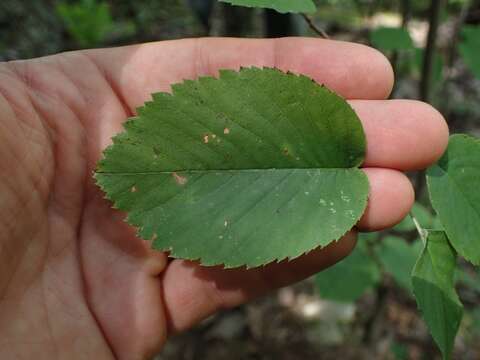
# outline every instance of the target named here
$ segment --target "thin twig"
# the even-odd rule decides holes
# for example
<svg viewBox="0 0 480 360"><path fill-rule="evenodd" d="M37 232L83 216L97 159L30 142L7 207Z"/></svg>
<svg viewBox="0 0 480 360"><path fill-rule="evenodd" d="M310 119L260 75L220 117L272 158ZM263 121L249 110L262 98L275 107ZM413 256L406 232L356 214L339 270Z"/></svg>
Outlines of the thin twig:
<svg viewBox="0 0 480 360"><path fill-rule="evenodd" d="M307 15L304 13L300 14L309 26L311 30L321 37L328 39L330 38L326 32L322 29L316 26L312 19Z"/></svg>
<svg viewBox="0 0 480 360"><path fill-rule="evenodd" d="M444 4L444 0L431 0L429 15L429 28L426 47L424 52L422 74L419 89L420 101L429 102L431 97L432 80L434 60L436 49L439 21L442 5ZM421 171L417 173L415 181L415 186L417 199L422 196L425 186L425 171Z"/></svg>
<svg viewBox="0 0 480 360"><path fill-rule="evenodd" d="M438 29L439 21L443 0L432 0L430 5L429 22L429 28L426 47L424 54L423 63L422 76L420 84L420 100L427 102L429 102L431 94L431 88L434 59L436 48Z"/></svg>
<svg viewBox="0 0 480 360"><path fill-rule="evenodd" d="M426 245L427 237L428 234L426 230L422 228L419 222L412 212L410 212L410 216L412 219L419 234L423 244Z"/></svg>

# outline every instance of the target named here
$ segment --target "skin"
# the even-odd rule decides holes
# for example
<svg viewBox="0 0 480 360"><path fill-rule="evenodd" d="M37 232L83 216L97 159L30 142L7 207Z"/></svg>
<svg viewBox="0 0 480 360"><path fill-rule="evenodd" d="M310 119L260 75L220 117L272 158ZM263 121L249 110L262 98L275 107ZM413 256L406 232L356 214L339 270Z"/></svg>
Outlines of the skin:
<svg viewBox="0 0 480 360"><path fill-rule="evenodd" d="M122 130L122 122L135 113L135 108L150 98L152 92L169 90L170 84L202 75L215 75L218 69L253 65L275 67L308 75L347 98L360 116L367 135L368 147L364 170L370 179L371 191L368 208L358 225L360 231L380 230L396 224L407 214L414 200L412 185L402 172L428 167L444 152L448 138L448 129L441 115L427 104L404 100L386 100L392 88L393 74L387 60L375 50L360 45L317 39L289 38L274 40L203 39L162 42L121 48L72 52L38 59L0 64L0 259L0 352L5 359L147 359L160 350L169 336L189 328L216 311L235 306L280 287L303 279L333 264L349 254L356 242L356 231L352 231L335 244L312 252L292 262L285 262L247 271L243 269L202 268L195 263L179 260L167 260L167 256L150 250L123 221L125 215L113 210L92 181L91 175L96 162L114 134Z"/></svg>

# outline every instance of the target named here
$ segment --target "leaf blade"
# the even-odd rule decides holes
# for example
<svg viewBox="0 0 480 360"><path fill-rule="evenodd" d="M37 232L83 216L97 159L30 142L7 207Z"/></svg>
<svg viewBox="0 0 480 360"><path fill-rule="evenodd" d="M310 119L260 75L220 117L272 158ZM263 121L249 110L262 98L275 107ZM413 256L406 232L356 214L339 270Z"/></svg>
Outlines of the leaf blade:
<svg viewBox="0 0 480 360"><path fill-rule="evenodd" d="M455 338L459 327L463 312L463 307L456 293L454 285L454 278L456 263L456 256L455 252L449 243L445 233L442 231L429 231L426 245L419 258L412 273L412 281L414 293L420 310L435 341L439 347L445 359L450 358Z"/></svg>
<svg viewBox="0 0 480 360"><path fill-rule="evenodd" d="M466 259L475 264L480 265L480 194L477 190L478 182L480 175L480 142L475 138L464 135L452 135L447 151L438 163L429 168L427 172L427 182L432 204L440 219L451 243L455 250Z"/></svg>
<svg viewBox="0 0 480 360"><path fill-rule="evenodd" d="M206 265L243 266L253 267L277 260L295 257L336 240L352 228L365 209L368 195L368 181L365 174L356 167L364 160L365 138L360 121L345 101L327 89L316 84L306 77L282 73L276 70L251 68L239 72L222 71L219 79L202 78L173 86L173 94L154 94L154 101L139 109L137 118L125 123L126 131L113 139L113 146L106 149L95 176L98 184L116 207L129 213L127 221L139 229L139 237L153 240L154 249L170 251L172 256L201 261Z"/></svg>

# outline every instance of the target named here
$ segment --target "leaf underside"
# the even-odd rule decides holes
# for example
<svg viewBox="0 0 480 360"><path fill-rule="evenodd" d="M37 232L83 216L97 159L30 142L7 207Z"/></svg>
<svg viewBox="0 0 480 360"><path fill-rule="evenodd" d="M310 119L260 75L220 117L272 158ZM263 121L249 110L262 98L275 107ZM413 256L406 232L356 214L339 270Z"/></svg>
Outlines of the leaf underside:
<svg viewBox="0 0 480 360"><path fill-rule="evenodd" d="M99 162L95 176L98 184L117 208L128 212L127 222L137 227L140 238L151 240L154 249L170 252L172 257L201 261L205 265L243 266L254 267L285 259L291 259L320 246L324 246L338 239L354 226L365 209L368 195L368 179L357 167L364 161L365 139L361 124L354 112L342 98L306 77L283 73L274 69L249 68L238 71L221 71L219 79L206 77L172 86L173 94L159 93L153 95L154 100L138 110L138 117L125 123L126 131L114 137L112 146L104 152L104 159Z"/></svg>
<svg viewBox="0 0 480 360"><path fill-rule="evenodd" d="M316 7L312 0L220 0L220 1L229 3L233 5L260 8L270 8L282 13L316 12Z"/></svg>
<svg viewBox="0 0 480 360"><path fill-rule="evenodd" d="M426 245L416 264L412 274L412 281L414 293L420 310L431 333L434 339L441 351L444 359L449 359L453 348L454 342L462 317L463 311L463 307L456 293L454 285L454 278L456 263L456 255L447 238L443 231L429 231Z"/></svg>
<svg viewBox="0 0 480 360"><path fill-rule="evenodd" d="M480 265L480 193L478 189L480 174L480 140L466 135L452 135L447 151L437 164L427 170L427 182L433 207L437 212L449 239L452 245L459 254L476 265Z"/></svg>

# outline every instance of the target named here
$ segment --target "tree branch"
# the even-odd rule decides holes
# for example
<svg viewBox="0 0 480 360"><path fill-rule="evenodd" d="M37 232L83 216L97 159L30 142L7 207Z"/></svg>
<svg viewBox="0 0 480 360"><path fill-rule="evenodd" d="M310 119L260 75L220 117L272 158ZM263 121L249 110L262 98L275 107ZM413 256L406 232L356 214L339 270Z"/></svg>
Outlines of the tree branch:
<svg viewBox="0 0 480 360"><path fill-rule="evenodd" d="M422 76L420 84L420 99L426 102L430 101L433 66L437 39L439 20L443 0L432 0L431 3L429 13L429 29L426 47L423 60Z"/></svg>
<svg viewBox="0 0 480 360"><path fill-rule="evenodd" d="M326 32L322 29L316 26L312 19L307 15L304 13L301 14L301 15L312 31L316 33L318 35L323 38L328 39L330 38Z"/></svg>
<svg viewBox="0 0 480 360"><path fill-rule="evenodd" d="M411 4L410 0L402 0L401 3L400 10L402 17L402 28L407 28L411 17ZM400 55L398 51L394 51L390 59L391 64L395 75L397 75L397 71L399 59ZM390 98L394 98L396 90L397 90L396 82L395 82L391 93Z"/></svg>
<svg viewBox="0 0 480 360"><path fill-rule="evenodd" d="M423 62L422 75L419 87L419 91L420 101L429 102L431 98L432 77L438 30L439 21L441 9L443 4L443 0L431 0L431 3L429 13L429 28L426 47L424 53ZM416 177L415 186L417 199L422 196L425 185L425 171L420 171Z"/></svg>

